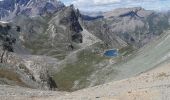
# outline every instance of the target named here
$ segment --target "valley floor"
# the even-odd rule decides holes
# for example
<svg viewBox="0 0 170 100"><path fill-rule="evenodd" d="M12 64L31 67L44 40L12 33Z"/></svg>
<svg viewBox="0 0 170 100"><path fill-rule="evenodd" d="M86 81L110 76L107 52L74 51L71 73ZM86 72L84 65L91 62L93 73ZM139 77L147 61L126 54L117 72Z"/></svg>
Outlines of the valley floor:
<svg viewBox="0 0 170 100"><path fill-rule="evenodd" d="M50 100L96 100L94 99L101 100L170 100L170 64L168 60L167 62L166 62L151 70L135 77L105 84L94 87L81 90L70 93L66 92L55 92L45 91L26 89L18 87L8 86L0 86L0 100Z"/></svg>

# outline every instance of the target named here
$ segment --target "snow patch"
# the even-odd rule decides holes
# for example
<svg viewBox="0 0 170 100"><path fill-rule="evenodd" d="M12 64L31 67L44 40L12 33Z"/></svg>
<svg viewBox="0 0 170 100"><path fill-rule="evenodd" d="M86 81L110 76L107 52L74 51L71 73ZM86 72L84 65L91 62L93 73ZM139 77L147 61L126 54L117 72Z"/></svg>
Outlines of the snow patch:
<svg viewBox="0 0 170 100"><path fill-rule="evenodd" d="M5 24L9 23L5 21L0 21L0 23Z"/></svg>

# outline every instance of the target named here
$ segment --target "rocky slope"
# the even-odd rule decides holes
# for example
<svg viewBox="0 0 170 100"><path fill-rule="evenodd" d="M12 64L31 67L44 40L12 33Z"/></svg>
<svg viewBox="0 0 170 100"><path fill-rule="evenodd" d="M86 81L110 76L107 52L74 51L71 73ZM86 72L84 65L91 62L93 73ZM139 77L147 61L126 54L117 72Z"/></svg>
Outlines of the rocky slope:
<svg viewBox="0 0 170 100"><path fill-rule="evenodd" d="M164 63L166 64L161 65L157 68L150 71L141 75L123 80L109 83L91 88L86 89L74 92L73 93L64 95L58 96L57 97L58 100L68 99L69 100L126 100L124 99L129 100L169 100L169 92L170 94L169 87L170 84L169 79L169 70L168 70L170 66L169 63ZM33 98L36 100L48 100L48 99L52 100L56 99L56 96L52 96L48 98Z"/></svg>
<svg viewBox="0 0 170 100"><path fill-rule="evenodd" d="M39 17L32 18L25 16L21 15L16 18L13 19L13 23L14 23L19 26L23 26L21 28L20 37L19 35L20 41L21 41L23 46L29 50L31 54L42 55L46 55L54 57L54 58L63 59L67 56L70 52L79 48L78 44L82 43L82 35L81 33L83 30L80 24L79 23L77 14L76 9L72 6L68 6L57 12L52 15L53 16Z"/></svg>
<svg viewBox="0 0 170 100"><path fill-rule="evenodd" d="M134 7L136 8L124 8L116 9L112 11L103 13L103 17L105 18L101 18L93 20L86 20L86 18L83 22L87 30L88 30L104 41L109 45L112 47L118 47L118 45L115 41L121 40L127 43L128 44L138 48L141 47L146 44L154 38L158 36L165 30L169 27L169 21L168 23L169 18L167 14L163 13L159 13L152 11L146 10L142 8L138 7Z"/></svg>
<svg viewBox="0 0 170 100"><path fill-rule="evenodd" d="M23 49L25 49L20 45L19 44L18 37L17 37L20 31L19 32L18 26L13 26L9 23L2 23L0 24L1 36L1 50L0 48L1 58L0 56L1 61L0 68L1 72L0 77L1 75L0 82L1 84L18 85L26 87L44 89L55 89L57 86L50 74L51 69L57 69L58 61L57 59L47 57L43 56L36 56L23 54L19 54L15 53L15 48L19 49L17 45L21 46L19 47ZM52 67L56 66L55 67L55 68ZM48 67L48 71L47 69Z"/></svg>

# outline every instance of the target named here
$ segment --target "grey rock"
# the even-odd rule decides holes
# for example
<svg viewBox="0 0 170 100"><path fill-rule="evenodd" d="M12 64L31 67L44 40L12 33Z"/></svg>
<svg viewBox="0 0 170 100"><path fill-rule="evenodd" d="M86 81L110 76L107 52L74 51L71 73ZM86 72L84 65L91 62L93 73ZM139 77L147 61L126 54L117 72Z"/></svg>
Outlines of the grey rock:
<svg viewBox="0 0 170 100"><path fill-rule="evenodd" d="M57 88L57 86L51 77L50 73L52 72L50 71L53 67L57 67L57 60L54 60L47 57L43 57L24 55L20 55L13 52L15 52L14 50L15 42L13 42L13 40L18 40L14 37L18 35L14 34L18 31L14 32L13 26L10 25L10 23L2 23L2 22L0 23L1 43L3 45L0 45L0 54L1 64L3 64L7 67L5 68L11 69L16 73L17 73L22 81L28 86L33 88L46 89L52 89L50 90ZM9 30L13 30L13 34L9 32L12 32ZM51 60L49 62L48 58L49 59ZM12 35L16 35L14 36ZM11 42L12 41L12 44ZM9 66L6 66L7 65Z"/></svg>

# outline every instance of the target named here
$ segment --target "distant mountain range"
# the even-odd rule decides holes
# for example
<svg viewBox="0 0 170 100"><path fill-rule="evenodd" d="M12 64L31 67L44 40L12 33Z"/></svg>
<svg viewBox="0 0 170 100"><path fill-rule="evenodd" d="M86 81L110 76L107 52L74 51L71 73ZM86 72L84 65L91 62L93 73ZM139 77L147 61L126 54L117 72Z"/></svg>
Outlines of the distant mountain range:
<svg viewBox="0 0 170 100"><path fill-rule="evenodd" d="M3 0L5 1L0 1L0 19L3 20L8 20L13 18L20 14L33 17L38 15L42 16L48 13L53 13L58 11L64 7L66 6L61 2L57 0Z"/></svg>
<svg viewBox="0 0 170 100"><path fill-rule="evenodd" d="M166 13L160 13L150 10L146 10L140 7L136 7L132 8L124 8L116 9L112 11L102 13L100 16L104 16L95 20L90 20L92 21L85 20L84 22L87 29L107 43L113 45L111 46L116 46L113 41L117 39L115 37L120 38L127 43L136 47L141 47L146 44L151 40L160 35L163 31L169 27L169 15Z"/></svg>

